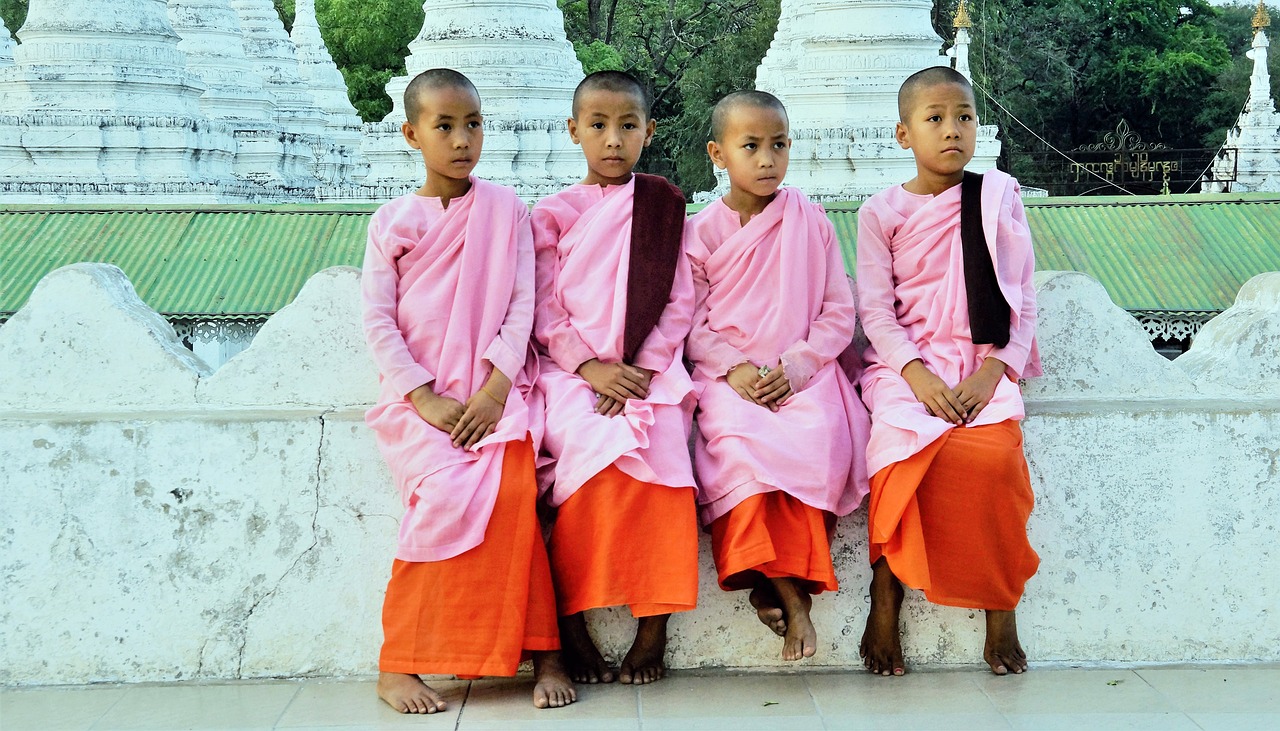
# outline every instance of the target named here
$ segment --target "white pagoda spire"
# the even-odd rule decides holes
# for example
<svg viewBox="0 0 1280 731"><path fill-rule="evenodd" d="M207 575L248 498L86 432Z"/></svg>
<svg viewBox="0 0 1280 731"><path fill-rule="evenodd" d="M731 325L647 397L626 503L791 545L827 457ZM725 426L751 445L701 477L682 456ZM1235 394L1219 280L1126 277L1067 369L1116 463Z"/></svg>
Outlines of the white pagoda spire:
<svg viewBox="0 0 1280 731"><path fill-rule="evenodd" d="M947 51L947 55L955 59L954 69L966 78L972 80L969 64L969 46L971 41L969 28L973 26L969 16L965 0L960 0L957 10L953 18L952 23L955 33L954 45Z"/></svg>
<svg viewBox="0 0 1280 731"><path fill-rule="evenodd" d="M1248 97L1235 126L1228 131L1223 154L1213 164L1213 181L1229 181L1234 176L1234 182L1209 182L1202 186L1202 192L1222 192L1228 188L1233 192L1280 192L1280 114L1277 113L1271 91L1268 63L1268 39L1265 31L1270 25L1270 18L1261 0L1252 21L1253 33L1252 49L1245 54L1254 64Z"/></svg>
<svg viewBox="0 0 1280 731"><path fill-rule="evenodd" d="M45 198L126 197L163 189L178 197L210 199L232 183L231 164L236 145L229 127L202 114L199 101L206 87L187 70L185 56L178 46L180 40L168 20L165 0L78 0L70 7L62 0L31 0L21 35L23 42L14 48L14 65L0 74L0 98L5 99L0 118L0 189L10 201L40 195L41 185L48 189Z"/></svg>
<svg viewBox="0 0 1280 731"><path fill-rule="evenodd" d="M295 47L301 76L307 83L311 93L320 107L329 117L329 126L344 129L360 129L361 121L349 98L349 94L344 78L335 64L322 36L315 9L315 0L296 0L294 22L290 37Z"/></svg>
<svg viewBox="0 0 1280 731"><path fill-rule="evenodd" d="M774 93L788 106L793 144L788 180L816 198L830 200L863 198L915 176L912 154L899 148L892 134L897 119L896 92L906 77L923 68L948 63L941 53L943 41L933 30L930 19L933 6L932 0L782 0L778 32L757 73L756 88ZM976 154L969 167L979 172L993 167L1000 150L994 125L979 128Z"/></svg>

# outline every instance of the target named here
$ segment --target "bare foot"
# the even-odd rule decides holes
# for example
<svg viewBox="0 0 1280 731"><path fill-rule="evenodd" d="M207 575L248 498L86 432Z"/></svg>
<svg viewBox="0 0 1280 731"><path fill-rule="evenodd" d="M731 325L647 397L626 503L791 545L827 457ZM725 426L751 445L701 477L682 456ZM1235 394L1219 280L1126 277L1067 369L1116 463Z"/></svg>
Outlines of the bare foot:
<svg viewBox="0 0 1280 731"><path fill-rule="evenodd" d="M776 593L782 603L786 618L786 628L782 658L786 661L795 661L815 655L817 642L816 631L811 621L810 614L812 599L808 592L794 579L788 578L772 579Z"/></svg>
<svg viewBox="0 0 1280 731"><path fill-rule="evenodd" d="M749 601L752 607L756 609L759 620L772 631L779 636L784 636L787 628L785 615L776 591L773 587L772 581L762 575L749 594Z"/></svg>
<svg viewBox="0 0 1280 731"><path fill-rule="evenodd" d="M593 642L588 632L583 612L559 618L562 647L562 661L568 675L574 682L587 684L610 683L616 679L614 672L608 665Z"/></svg>
<svg viewBox="0 0 1280 731"><path fill-rule="evenodd" d="M439 694L424 683L417 675L385 672L380 672L376 688L379 697L400 713L431 714L446 710L446 704Z"/></svg>
<svg viewBox="0 0 1280 731"><path fill-rule="evenodd" d="M649 684L665 676L666 669L664 660L667 637L667 622L670 615L656 615L639 618L635 640L622 663L619 672L619 681L628 684Z"/></svg>
<svg viewBox="0 0 1280 731"><path fill-rule="evenodd" d="M902 586L890 570L886 560L882 557L873 566L873 577L870 588L871 606L860 648L860 655L869 671L875 674L902 676L905 672L905 664L903 659L899 626L899 616L904 594Z"/></svg>
<svg viewBox="0 0 1280 731"><path fill-rule="evenodd" d="M533 696L535 708L557 708L566 706L576 701L576 691L572 682L567 673L559 651L541 651L533 653L535 684Z"/></svg>
<svg viewBox="0 0 1280 731"><path fill-rule="evenodd" d="M986 637L983 656L995 675L1005 675L1009 673L1020 674L1028 669L1027 657L1018 640L1015 611L986 610Z"/></svg>

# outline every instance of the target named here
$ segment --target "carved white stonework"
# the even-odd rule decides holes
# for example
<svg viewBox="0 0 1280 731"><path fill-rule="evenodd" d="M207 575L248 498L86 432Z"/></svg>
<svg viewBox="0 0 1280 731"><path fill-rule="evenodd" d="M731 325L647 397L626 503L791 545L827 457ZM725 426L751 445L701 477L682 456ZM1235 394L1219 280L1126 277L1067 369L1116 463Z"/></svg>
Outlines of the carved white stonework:
<svg viewBox="0 0 1280 731"><path fill-rule="evenodd" d="M335 173L339 179L358 178L367 174L367 166L360 151L362 140L362 121L351 102L343 76L335 64L325 44L316 15L314 0L297 0L291 39L294 45L300 75L320 108L326 114L328 134L337 146L343 169Z"/></svg>
<svg viewBox="0 0 1280 731"><path fill-rule="evenodd" d="M31 0L12 65L0 71L0 98L5 99L0 122L0 191L9 201L40 200L39 191L48 186L61 187L54 198L70 199L104 190L168 186L201 200L224 186L232 197L238 194L230 171L236 146L230 126L203 115L199 100L206 87L187 70L185 55L178 46L180 40L168 20L165 0L78 0L72 8L54 0Z"/></svg>
<svg viewBox="0 0 1280 731"><path fill-rule="evenodd" d="M952 23L956 33L954 42L951 48L947 50L947 55L954 59L954 69L968 79L972 80L969 64L969 46L971 41L969 29L973 24L968 14L965 0L960 0L955 16Z"/></svg>
<svg viewBox="0 0 1280 731"><path fill-rule="evenodd" d="M1234 156L1226 154L1215 162L1213 179L1221 181L1230 179L1234 168L1235 180L1226 184L1219 182L1204 185L1204 192L1222 192L1228 187L1233 192L1280 192L1280 115L1276 111L1272 96L1268 68L1268 40L1265 30L1271 22L1260 2L1258 13L1254 19L1254 35L1251 50L1245 54L1254 62L1248 99L1236 125L1228 131L1223 150L1235 150Z"/></svg>
<svg viewBox="0 0 1280 731"><path fill-rule="evenodd" d="M466 74L479 89L485 118L485 149L475 174L516 188L525 198L545 195L581 178L586 169L581 154L568 138L564 121L571 113L572 94L583 73L564 31L563 16L553 0L447 0L424 3L426 15L421 32L410 45L406 76L393 78L386 87L395 107L383 122L365 126L365 153L372 167L366 183L371 198L377 191L411 190L422 183L423 173L420 155L406 146L399 129L404 120L403 93L411 77L431 68L448 67Z"/></svg>
<svg viewBox="0 0 1280 731"><path fill-rule="evenodd" d="M782 0L778 31L757 72L756 88L776 94L787 105L793 142L788 182L805 190L812 197L829 200L864 198L916 175L912 155L898 146L892 134L898 118L896 102L897 89L908 76L925 67L949 63L941 53L942 41L933 30L930 22L931 0ZM979 130L975 157L968 167L978 172L994 167L1000 146L994 126L981 126Z"/></svg>
<svg viewBox="0 0 1280 731"><path fill-rule="evenodd" d="M14 62L13 53L13 48L14 44L10 33L4 23L2 18L0 18L0 67L12 66Z"/></svg>

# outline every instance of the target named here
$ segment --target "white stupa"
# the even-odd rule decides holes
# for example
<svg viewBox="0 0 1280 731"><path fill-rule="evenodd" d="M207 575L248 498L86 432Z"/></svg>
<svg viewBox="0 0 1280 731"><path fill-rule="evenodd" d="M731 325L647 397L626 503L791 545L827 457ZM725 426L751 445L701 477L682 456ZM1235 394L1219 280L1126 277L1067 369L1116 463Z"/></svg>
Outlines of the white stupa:
<svg viewBox="0 0 1280 731"><path fill-rule="evenodd" d="M317 104L326 115L328 135L336 144L341 158L342 170L331 172L324 176L331 184L344 185L367 175L368 167L361 152L363 122L351 102L345 80L334 62L322 36L316 13L314 0L297 0L291 38L294 45L300 75Z"/></svg>
<svg viewBox="0 0 1280 731"><path fill-rule="evenodd" d="M915 175L913 157L897 145L893 135L898 118L896 100L898 87L911 74L925 67L949 64L941 52L943 41L932 29L930 19L933 3L929 0L782 0L778 31L757 72L756 88L775 94L786 104L790 118L793 146L787 180L815 198L829 200L865 198L889 186L906 181ZM968 168L980 172L994 167L1000 146L994 126L983 126L979 131L976 153Z"/></svg>
<svg viewBox="0 0 1280 731"><path fill-rule="evenodd" d="M1254 32L1251 50L1246 54L1254 63L1248 99L1236 125L1228 131L1224 150L1234 150L1234 159L1229 154L1215 161L1213 177L1217 180L1229 179L1234 165L1235 181L1228 185L1231 192L1280 192L1280 118L1272 98L1268 66L1268 39L1264 30L1270 26L1270 18L1263 3L1259 2L1252 24ZM1216 182L1203 185L1204 192L1221 192L1227 188L1226 184Z"/></svg>
<svg viewBox="0 0 1280 731"><path fill-rule="evenodd" d="M160 195L179 200L221 200L246 195L245 186L234 181L231 172L235 144L230 127L203 114L199 100L206 87L187 70L185 56L178 47L179 39L168 21L165 0L78 0L73 8L55 0L31 0L26 21L18 33L21 43L13 49L14 64L0 67L0 99L5 100L0 121L0 193L10 202L92 199L134 200L139 195Z"/></svg>
<svg viewBox="0 0 1280 731"><path fill-rule="evenodd" d="M185 53L188 69L204 83L207 89L200 99L201 108L208 117L226 122L233 129L237 145L233 171L238 178L254 182L270 189L293 188L308 180L310 147L285 138L276 119L276 106L263 78L245 52L240 21L229 0L168 0L168 12L171 23L181 39L178 48ZM286 141L296 148L290 157L305 161L295 170L289 170L285 163ZM285 195L282 191L274 190L276 195Z"/></svg>
<svg viewBox="0 0 1280 731"><path fill-rule="evenodd" d="M424 3L425 19L420 33L410 45L406 76L393 78L386 87L395 109L381 122L365 126L365 152L372 169L365 181L367 198L380 199L412 190L421 184L423 177L421 156L406 146L399 129L404 120L403 93L411 77L431 68L448 67L466 74L479 89L485 118L485 148L475 174L503 184L514 186L523 197L539 197L580 179L586 170L579 151L572 144L565 129L565 119L571 115L572 92L584 74L565 33L563 17L554 0L522 0L518 3L488 0L445 0Z"/></svg>
<svg viewBox="0 0 1280 731"><path fill-rule="evenodd" d="M13 43L11 35L4 23L2 18L0 18L0 68L14 65L13 48Z"/></svg>

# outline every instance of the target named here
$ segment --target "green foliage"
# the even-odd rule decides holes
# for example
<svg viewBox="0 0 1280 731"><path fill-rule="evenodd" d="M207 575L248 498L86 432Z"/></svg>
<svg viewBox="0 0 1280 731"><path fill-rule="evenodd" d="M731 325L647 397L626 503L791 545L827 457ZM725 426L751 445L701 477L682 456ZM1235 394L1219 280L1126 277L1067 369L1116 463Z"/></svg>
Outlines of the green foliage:
<svg viewBox="0 0 1280 731"><path fill-rule="evenodd" d="M380 121L392 110L392 102L385 92L385 85L392 77L406 74L405 59L410 53L408 46L423 25L423 3L419 0L316 0L317 16L328 48L346 81L350 99L364 121ZM288 3L292 7L292 0L276 0Z"/></svg>
<svg viewBox="0 0 1280 731"><path fill-rule="evenodd" d="M28 0L0 0L0 18L13 36L25 21L29 4Z"/></svg>

